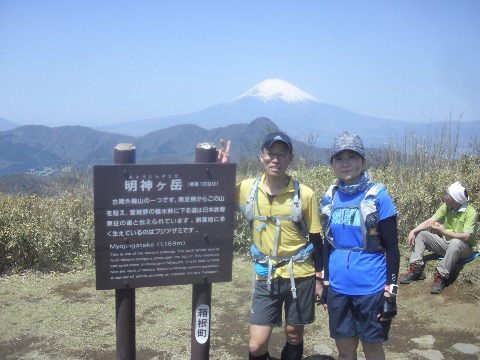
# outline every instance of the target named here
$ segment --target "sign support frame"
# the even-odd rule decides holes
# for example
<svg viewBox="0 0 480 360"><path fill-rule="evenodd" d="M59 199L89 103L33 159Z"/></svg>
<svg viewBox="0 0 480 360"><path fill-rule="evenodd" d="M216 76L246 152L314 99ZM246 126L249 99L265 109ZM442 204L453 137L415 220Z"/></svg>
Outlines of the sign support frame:
<svg viewBox="0 0 480 360"><path fill-rule="evenodd" d="M135 288L130 288L125 280L125 289L115 289L116 323L116 354L117 360L136 360L136 340L135 317L135 309L136 295ZM136 148L131 144L127 144L121 143L114 147L114 164L135 164L135 155Z"/></svg>
<svg viewBox="0 0 480 360"><path fill-rule="evenodd" d="M191 360L209 360L210 340L211 308L212 287L211 283L206 282L203 284L192 284L192 314L191 337ZM197 145L195 152L195 163L215 163L217 159L217 152L214 144L202 143ZM205 333L202 340L199 342L198 331L198 322L200 321L199 317L202 313L207 316Z"/></svg>

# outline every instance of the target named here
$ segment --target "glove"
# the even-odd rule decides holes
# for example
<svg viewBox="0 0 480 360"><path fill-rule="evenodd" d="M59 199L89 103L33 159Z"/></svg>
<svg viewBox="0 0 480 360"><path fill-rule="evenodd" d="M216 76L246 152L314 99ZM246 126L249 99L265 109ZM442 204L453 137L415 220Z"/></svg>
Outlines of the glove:
<svg viewBox="0 0 480 360"><path fill-rule="evenodd" d="M323 304L327 304L327 300L328 296L329 285L323 285L323 290L321 298L321 303Z"/></svg>
<svg viewBox="0 0 480 360"><path fill-rule="evenodd" d="M395 317L397 313L396 296L384 297L383 304L381 305L379 310L380 316L381 319L386 320L390 320L394 317Z"/></svg>

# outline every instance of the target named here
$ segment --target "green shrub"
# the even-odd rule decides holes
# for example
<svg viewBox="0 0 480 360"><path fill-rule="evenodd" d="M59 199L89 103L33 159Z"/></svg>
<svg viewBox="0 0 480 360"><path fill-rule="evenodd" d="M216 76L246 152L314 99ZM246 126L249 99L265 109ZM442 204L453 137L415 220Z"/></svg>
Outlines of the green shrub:
<svg viewBox="0 0 480 360"><path fill-rule="evenodd" d="M94 225L92 173L61 177L52 185L60 189L56 197L20 196L0 195L0 202L2 210L0 214L0 272L28 269L42 269L61 270L92 263L94 256ZM407 262L410 251L406 242L408 232L420 222L431 216L442 202L446 188L454 181L460 181L468 189L472 205L480 211L480 160L477 146L471 153L456 157L457 151L449 147L456 147L450 136L440 136L430 145L426 139L421 139L421 145L407 139L408 146L398 146L402 150L386 149L373 149L368 172L374 181L384 183L398 210L398 220L399 238L403 261ZM315 191L319 202L323 192L337 180L329 163L308 166L312 159L296 158L290 170L290 174ZM237 253L246 254L252 240L248 223L236 211L234 234L234 248ZM245 160L237 166L237 181L253 176L259 176L263 170L256 156ZM480 268L477 261L467 265L466 270L462 271L461 280L479 283L478 275ZM429 150L419 152L419 148Z"/></svg>
<svg viewBox="0 0 480 360"><path fill-rule="evenodd" d="M42 198L34 195L26 196L16 196L0 195L0 199L2 210L0 217L0 273L6 270L43 269L60 270L85 263L92 260L94 245L93 222L93 198L66 191L62 196L54 198Z"/></svg>

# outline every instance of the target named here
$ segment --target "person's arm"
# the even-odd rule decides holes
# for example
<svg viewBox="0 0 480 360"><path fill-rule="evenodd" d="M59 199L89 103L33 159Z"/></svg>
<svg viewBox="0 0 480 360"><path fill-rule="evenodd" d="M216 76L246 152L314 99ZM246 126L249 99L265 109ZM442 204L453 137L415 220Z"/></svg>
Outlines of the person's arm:
<svg viewBox="0 0 480 360"><path fill-rule="evenodd" d="M468 232L456 233L452 231L446 230L442 224L438 223L435 223L431 225L431 232L440 236L443 236L449 239L458 239L464 242L468 243L472 233Z"/></svg>
<svg viewBox="0 0 480 360"><path fill-rule="evenodd" d="M324 248L322 236L318 233L314 234L310 233L309 235L309 239L312 243L314 247L313 258L315 266L316 278L316 287L315 291L317 303L322 304L326 307L326 297L328 289L325 289L324 282L324 253L323 255Z"/></svg>
<svg viewBox="0 0 480 360"><path fill-rule="evenodd" d="M398 236L397 219L395 215L386 219L382 220L378 224L382 239L382 243L384 247L386 256L386 285L396 285L398 277L400 260L400 253L398 243Z"/></svg>
<svg viewBox="0 0 480 360"><path fill-rule="evenodd" d="M316 273L318 273L322 272L324 267L323 258L323 241L322 236L318 233L314 234L310 233L309 236L309 241L313 244L314 248L313 257L315 268Z"/></svg>
<svg viewBox="0 0 480 360"><path fill-rule="evenodd" d="M431 231L439 236L443 236L449 239L455 238L467 243L469 243L473 233L475 232L476 225L478 221L478 216L475 210L469 206L466 211L468 212L465 215L465 220L463 224L462 232L457 233L450 230L446 230L442 224L433 224Z"/></svg>
<svg viewBox="0 0 480 360"><path fill-rule="evenodd" d="M408 233L408 244L412 247L415 243L415 238L420 231L426 230L432 227L432 224L438 220L435 217L431 217L418 225Z"/></svg>
<svg viewBox="0 0 480 360"><path fill-rule="evenodd" d="M316 276L316 299L318 305L322 304L326 310L327 308L327 298L329 286L328 276L329 276L328 270L329 250L328 242L326 239L324 242L320 234L310 234L309 236L314 245L315 250L313 256L314 256Z"/></svg>
<svg viewBox="0 0 480 360"><path fill-rule="evenodd" d="M379 310L378 316L380 321L389 321L397 315L396 296L398 288L396 284L398 277L400 258L400 253L398 245L398 236L397 221L396 216L397 215L381 220L378 224L382 239L382 243L385 249L386 267L386 284L384 294L384 300Z"/></svg>

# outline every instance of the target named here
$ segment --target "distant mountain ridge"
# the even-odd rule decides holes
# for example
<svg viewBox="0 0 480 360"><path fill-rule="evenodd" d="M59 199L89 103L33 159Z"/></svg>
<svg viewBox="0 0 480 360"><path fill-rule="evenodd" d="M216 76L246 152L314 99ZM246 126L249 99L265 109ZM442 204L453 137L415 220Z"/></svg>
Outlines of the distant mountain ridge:
<svg viewBox="0 0 480 360"><path fill-rule="evenodd" d="M231 102L220 104L195 113L162 118L136 121L94 128L79 126L64 126L51 128L43 125L30 125L17 127L14 123L0 119L0 175L18 173L49 174L65 167L90 167L96 164L112 164L113 149L116 144L126 142L137 145L137 163L187 163L193 161L195 146L201 142L219 143L220 139L232 139L234 160L258 155L260 139L269 131L279 129L289 134L294 141L296 153L301 156L303 151L312 159L325 159L326 153L324 148L329 148L336 134L346 130L361 135L367 148L402 144L407 136L438 138L448 134L457 134L460 147L468 147L470 140L480 139L480 121L472 122L450 121L426 124L397 121L357 114L342 108L327 104L287 82L277 79L269 79L248 90ZM1 130L2 123L8 130Z"/></svg>
<svg viewBox="0 0 480 360"><path fill-rule="evenodd" d="M219 145L221 139L232 140L232 161L236 162L247 159L255 159L258 155L263 137L269 132L282 129L269 119L262 116L250 122L230 125L209 130L193 124L176 125L168 128L155 131L140 137L104 132L81 126L66 126L54 128L40 125L29 125L6 131L0 131L0 176L13 174L55 175L69 168L75 170L87 169L98 164L113 164L113 148L120 143L131 143L135 145L137 163L193 163L196 144L207 142ZM333 140L332 136L327 147L315 146L315 139L311 138L304 142L293 139L294 151L297 158L304 158L313 163L328 163L328 148ZM445 135L449 132L438 128L429 128L430 135L438 131ZM450 124L453 134L456 130L454 125Z"/></svg>
<svg viewBox="0 0 480 360"><path fill-rule="evenodd" d="M18 127L22 125L20 125L8 120L3 118L0 118L0 131L4 131L13 129Z"/></svg>
<svg viewBox="0 0 480 360"><path fill-rule="evenodd" d="M24 126L11 130L0 132L0 175L4 175L16 173L27 173L45 175L53 174L65 168L88 168L100 164L113 164L113 148L120 143L133 143L136 148L136 162L140 164L153 163L193 163L195 147L199 143L208 142L218 145L221 139L232 140L232 161L258 155L261 140L266 133L278 129L277 125L267 118L258 118L247 124L235 124L210 130L192 124L178 125L165 129L158 130L141 137L135 137L126 135L103 132L86 127L76 126L67 126L54 128L38 125L32 125ZM300 142L294 141L295 150L299 154L306 149L307 145ZM320 155L321 149L314 150Z"/></svg>
<svg viewBox="0 0 480 360"><path fill-rule="evenodd" d="M100 132L90 128L79 126L67 126L51 128L43 125L28 125L6 131L0 132L0 175L15 173L36 172L75 166L83 167L91 164L112 161L112 148L119 142L128 142L135 141L134 137L123 135Z"/></svg>

